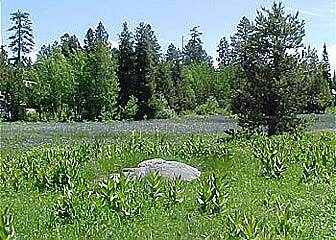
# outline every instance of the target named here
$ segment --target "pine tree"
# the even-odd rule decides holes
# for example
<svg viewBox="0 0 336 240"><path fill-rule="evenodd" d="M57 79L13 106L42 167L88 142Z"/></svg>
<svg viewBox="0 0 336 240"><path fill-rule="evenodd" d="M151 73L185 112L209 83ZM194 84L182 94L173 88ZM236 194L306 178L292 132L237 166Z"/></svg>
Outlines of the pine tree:
<svg viewBox="0 0 336 240"><path fill-rule="evenodd" d="M188 65L192 64L196 64L206 61L204 62L209 62L210 60L206 52L203 48L203 43L200 36L203 34L198 30L199 26L195 27L194 27L190 30L191 34L190 32L191 37L187 44L184 48L183 50L184 58L184 63Z"/></svg>
<svg viewBox="0 0 336 240"><path fill-rule="evenodd" d="M92 28L89 28L85 36L84 42L85 46L84 47L86 51L88 51L93 47L95 40L95 34Z"/></svg>
<svg viewBox="0 0 336 240"><path fill-rule="evenodd" d="M71 36L67 33L60 37L60 44L62 52L65 58L69 58L74 54L81 48L79 40L76 35L73 35Z"/></svg>
<svg viewBox="0 0 336 240"><path fill-rule="evenodd" d="M219 68L220 67L224 67L228 66L231 62L230 56L231 56L229 44L225 37L223 37L223 39L222 37L218 46L217 47L218 57L217 59Z"/></svg>
<svg viewBox="0 0 336 240"><path fill-rule="evenodd" d="M323 79L328 83L330 90L332 87L332 82L331 75L330 71L331 71L330 67L329 58L326 45L324 42L322 56L322 62L321 60L323 71Z"/></svg>
<svg viewBox="0 0 336 240"><path fill-rule="evenodd" d="M182 57L180 50L177 48L176 47L172 42L168 47L167 52L165 56L166 61L174 62L179 61L181 61L181 57Z"/></svg>
<svg viewBox="0 0 336 240"><path fill-rule="evenodd" d="M251 37L253 29L250 20L246 17L244 16L240 21L237 27L237 31L231 38L231 45L232 49L231 54L231 58L234 64L242 66L248 64L248 60L247 53L249 46L249 40Z"/></svg>
<svg viewBox="0 0 336 240"><path fill-rule="evenodd" d="M154 32L149 24L140 23L136 30L136 34L135 53L136 58L135 67L136 76L135 81L136 89L134 96L138 99L139 103L138 113L136 118L141 119L145 117L150 118L154 117L155 111L150 105L151 101L153 101L155 97L156 81L158 74L158 67L160 56L160 52L159 54L160 47L156 38Z"/></svg>
<svg viewBox="0 0 336 240"><path fill-rule="evenodd" d="M28 62L28 58L26 56L32 51L35 44L33 35L32 30L32 23L29 17L29 13L18 10L17 12L11 13L11 17L10 19L13 23L12 27L7 30L14 33L8 39L12 41L9 45L15 56L12 58L16 64L20 63L24 64Z"/></svg>
<svg viewBox="0 0 336 240"><path fill-rule="evenodd" d="M48 57L52 52L52 47L49 43L49 45L42 45L40 51L38 53L38 58L41 57Z"/></svg>
<svg viewBox="0 0 336 240"><path fill-rule="evenodd" d="M123 29L119 37L119 47L118 62L118 66L117 73L120 85L119 106L120 104L123 108L129 100L130 97L135 95L135 66L134 40L132 34L128 29L127 21L123 25Z"/></svg>
<svg viewBox="0 0 336 240"><path fill-rule="evenodd" d="M265 130L271 135L291 130L297 126L298 120L295 115L298 111L299 99L297 98L298 86L294 79L297 60L295 56L287 53L290 51L296 51L303 46L302 41L304 34L304 21L299 21L298 14L286 14L283 4L274 2L271 9L262 8L257 14L254 26L248 28L248 21L244 24L238 27L238 32L232 40L236 60L240 65L246 77L245 82L239 88L236 94L235 102L238 112L240 125L251 130Z"/></svg>
<svg viewBox="0 0 336 240"><path fill-rule="evenodd" d="M103 43L107 43L108 41L108 39L109 35L104 26L101 21L100 23L99 21L99 23L95 31L95 40L97 41L101 41Z"/></svg>

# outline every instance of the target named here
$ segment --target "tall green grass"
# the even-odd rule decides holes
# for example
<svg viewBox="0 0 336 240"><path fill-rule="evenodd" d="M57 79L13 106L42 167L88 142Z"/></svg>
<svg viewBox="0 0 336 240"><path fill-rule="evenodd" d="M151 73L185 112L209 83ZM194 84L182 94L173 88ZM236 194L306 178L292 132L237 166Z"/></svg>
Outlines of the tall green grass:
<svg viewBox="0 0 336 240"><path fill-rule="evenodd" d="M271 137L260 135L230 137L224 134L201 134L180 136L178 140L174 136L167 134L145 135L134 131L127 139L113 143L96 140L90 143L49 145L1 158L0 163L0 205L9 207L10 216L7 211L1 215L4 220L13 215L6 226L0 229L1 239L8 239L14 231L16 239L270 239L335 239L335 198L336 140L332 133L283 135ZM179 160L193 165L202 171L201 178L187 183L178 178L171 180L164 179L155 173L143 178L128 179L121 172L122 168L134 166L140 161L151 157L161 157L174 160ZM118 180L111 178L111 173L120 173Z"/></svg>

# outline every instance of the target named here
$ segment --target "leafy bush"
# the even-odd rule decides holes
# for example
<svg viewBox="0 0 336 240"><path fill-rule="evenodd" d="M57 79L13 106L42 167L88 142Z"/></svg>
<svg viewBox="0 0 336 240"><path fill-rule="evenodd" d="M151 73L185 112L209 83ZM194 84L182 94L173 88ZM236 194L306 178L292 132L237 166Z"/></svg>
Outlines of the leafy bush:
<svg viewBox="0 0 336 240"><path fill-rule="evenodd" d="M330 106L332 107L328 107L325 109L325 113L328 114L336 114L336 106Z"/></svg>
<svg viewBox="0 0 336 240"><path fill-rule="evenodd" d="M201 115L213 115L220 114L223 112L220 108L219 104L216 98L212 96L210 96L204 104L197 106L195 110L196 114Z"/></svg>
<svg viewBox="0 0 336 240"><path fill-rule="evenodd" d="M154 114L153 118L158 119L170 119L175 117L176 115L175 111L169 106L168 102L162 94L160 94L160 95L156 97L151 101L150 105L154 110Z"/></svg>
<svg viewBox="0 0 336 240"><path fill-rule="evenodd" d="M126 105L122 110L121 113L121 119L128 120L134 120L138 110L138 99L136 97L132 96L131 96Z"/></svg>

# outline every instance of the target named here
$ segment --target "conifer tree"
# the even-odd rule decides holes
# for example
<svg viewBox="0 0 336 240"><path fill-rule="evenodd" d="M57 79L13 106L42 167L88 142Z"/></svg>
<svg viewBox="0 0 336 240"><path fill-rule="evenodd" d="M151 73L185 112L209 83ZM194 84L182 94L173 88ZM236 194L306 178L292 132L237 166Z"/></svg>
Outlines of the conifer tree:
<svg viewBox="0 0 336 240"><path fill-rule="evenodd" d="M229 45L229 44L225 37L223 37L223 39L222 37L218 46L217 45L218 59L217 57L218 65L219 67L223 67L228 66L231 62L230 56L231 56Z"/></svg>
<svg viewBox="0 0 336 240"><path fill-rule="evenodd" d="M134 96L139 100L139 104L138 113L136 117L137 119L148 118L152 118L155 113L153 108L150 103L155 99L156 80L158 75L158 67L160 56L159 52L160 48L156 37L150 25L144 23L140 23L136 30L135 55L136 59L135 66L135 70L136 74L135 79L135 92Z"/></svg>
<svg viewBox="0 0 336 240"><path fill-rule="evenodd" d="M103 43L107 43L108 41L109 35L104 26L102 22L99 22L99 23L95 31L95 40L97 41L101 41Z"/></svg>
<svg viewBox="0 0 336 240"><path fill-rule="evenodd" d="M327 50L326 43L324 43L323 48L322 57L322 61L323 75L323 79L328 83L330 90L332 87L332 82L331 78L329 58Z"/></svg>
<svg viewBox="0 0 336 240"><path fill-rule="evenodd" d="M248 18L244 16L240 21L237 27L237 31L231 38L231 45L232 49L231 54L231 58L234 64L242 66L244 66L248 63L248 59L247 54L249 46L249 39L251 38L252 32L253 31L252 24Z"/></svg>
<svg viewBox="0 0 336 240"><path fill-rule="evenodd" d="M85 46L84 47L86 51L88 51L93 47L95 40L95 34L92 28L89 28L85 36L84 42Z"/></svg>
<svg viewBox="0 0 336 240"><path fill-rule="evenodd" d="M118 63L117 74L120 85L119 106L120 104L123 108L129 100L132 95L134 96L136 91L135 88L135 63L134 42L133 37L131 33L128 28L127 21L123 25L123 29L119 37L119 46Z"/></svg>
<svg viewBox="0 0 336 240"><path fill-rule="evenodd" d="M308 46L303 49L300 57L298 65L295 69L296 69L296 77L300 85L300 92L297 93L298 96L302 105L300 108L307 113L323 113L326 108L331 104L332 98L330 92L329 83L323 78L324 70L324 66L319 60L316 50Z"/></svg>
<svg viewBox="0 0 336 240"><path fill-rule="evenodd" d="M24 64L28 62L28 58L26 56L32 51L35 44L33 35L32 30L32 23L29 17L29 12L21 12L19 9L17 12L11 13L11 17L10 19L13 23L12 27L7 30L14 33L9 37L10 42L9 47L13 51L14 57L11 59L14 59L16 64L20 63Z"/></svg>
<svg viewBox="0 0 336 240"><path fill-rule="evenodd" d="M238 32L232 39L234 54L246 77L244 82L239 88L236 95L235 102L239 116L239 121L240 125L251 130L263 130L267 131L269 135L277 134L295 128L299 122L295 115L298 111L299 99L297 98L298 86L294 79L297 62L296 56L288 53L290 51L294 52L303 46L302 40L304 36L304 21L300 21L298 14L286 14L282 3L274 3L270 9L262 8L257 14L254 25L250 25L248 21L242 21L238 27Z"/></svg>
<svg viewBox="0 0 336 240"><path fill-rule="evenodd" d="M199 26L195 26L197 27L193 27L190 31L191 38L190 39L186 45L183 50L184 58L184 63L188 65L192 64L196 64L206 61L204 62L209 62L210 60L206 52L203 48L203 43L201 39L201 37L202 33L198 30Z"/></svg>
<svg viewBox="0 0 336 240"><path fill-rule="evenodd" d="M81 48L79 40L76 35L72 35L71 37L68 33L65 33L60 39L60 44L62 52L65 58L69 58Z"/></svg>

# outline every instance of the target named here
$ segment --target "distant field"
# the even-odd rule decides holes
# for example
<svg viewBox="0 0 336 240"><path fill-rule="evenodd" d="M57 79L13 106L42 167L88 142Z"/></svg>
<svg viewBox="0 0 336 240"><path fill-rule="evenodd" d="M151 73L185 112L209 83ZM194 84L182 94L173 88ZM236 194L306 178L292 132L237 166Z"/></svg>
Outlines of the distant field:
<svg viewBox="0 0 336 240"><path fill-rule="evenodd" d="M13 148L22 148L24 149L45 144L60 142L66 142L78 140L91 141L95 138L100 138L109 141L114 141L117 136L126 136L133 131L140 131L145 134L160 132L164 132L172 134L215 133L220 133L228 129L239 129L236 123L236 120L229 117L221 116L210 116L208 117L185 117L181 119L163 120L137 121L125 121L121 122L117 121L100 123L96 122L72 123L17 122L11 123L0 123L0 129L1 147L8 145ZM315 120L309 125L308 130L313 131L327 130L336 131L336 115L331 114L327 115L314 115ZM301 115L301 117L308 117L308 115Z"/></svg>

